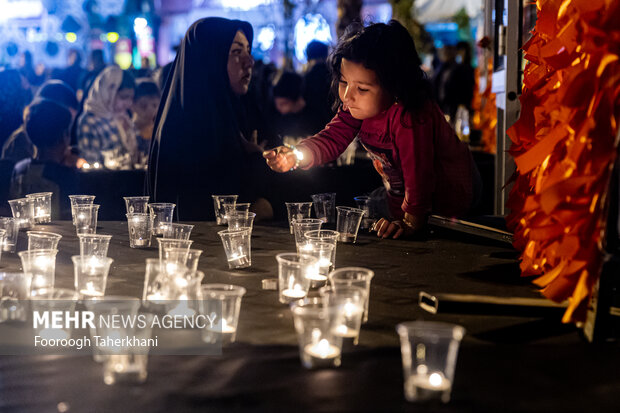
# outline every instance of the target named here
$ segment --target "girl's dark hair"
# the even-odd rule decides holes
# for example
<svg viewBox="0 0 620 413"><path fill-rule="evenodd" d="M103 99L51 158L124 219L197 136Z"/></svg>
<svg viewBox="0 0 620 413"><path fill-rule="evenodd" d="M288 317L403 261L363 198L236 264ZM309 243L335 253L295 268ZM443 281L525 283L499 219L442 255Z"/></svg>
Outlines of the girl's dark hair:
<svg viewBox="0 0 620 413"><path fill-rule="evenodd" d="M136 87L135 91L134 102L143 97L155 97L160 98L161 94L158 85L153 81L148 78L145 78L136 80Z"/></svg>
<svg viewBox="0 0 620 413"><path fill-rule="evenodd" d="M123 72L122 80L119 86L118 91L119 91L123 89L131 89L135 90L136 86L135 78L134 77L129 71L125 70L123 70L122 74Z"/></svg>
<svg viewBox="0 0 620 413"><path fill-rule="evenodd" d="M380 86L401 103L406 110L403 115L408 112L414 113L421 109L432 97L432 90L431 85L423 71L420 67L421 63L412 38L404 26L392 19L388 24L379 23L364 27L358 24L349 26L330 57L330 66L332 74L332 92L336 98L334 110L337 110L341 103L338 97L338 87L341 74L340 69L343 58L362 65L376 73Z"/></svg>

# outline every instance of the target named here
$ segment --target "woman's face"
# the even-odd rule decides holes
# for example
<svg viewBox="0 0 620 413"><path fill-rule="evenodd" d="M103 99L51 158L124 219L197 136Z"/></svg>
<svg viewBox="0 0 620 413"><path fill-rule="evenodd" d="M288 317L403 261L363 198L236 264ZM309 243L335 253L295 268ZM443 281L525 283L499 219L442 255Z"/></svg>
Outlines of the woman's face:
<svg viewBox="0 0 620 413"><path fill-rule="evenodd" d="M229 51L227 70L231 88L236 95L243 95L247 93L251 78L254 61L251 55L251 48L245 35L242 31L237 31Z"/></svg>
<svg viewBox="0 0 620 413"><path fill-rule="evenodd" d="M114 111L117 113L121 113L125 112L130 109L133 103L134 93L134 89L125 88L118 91L115 98L114 103Z"/></svg>

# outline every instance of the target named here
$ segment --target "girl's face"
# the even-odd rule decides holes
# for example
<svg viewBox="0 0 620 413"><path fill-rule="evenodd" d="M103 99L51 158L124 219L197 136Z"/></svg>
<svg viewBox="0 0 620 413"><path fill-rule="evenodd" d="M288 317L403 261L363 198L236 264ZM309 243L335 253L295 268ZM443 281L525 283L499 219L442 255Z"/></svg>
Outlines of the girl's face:
<svg viewBox="0 0 620 413"><path fill-rule="evenodd" d="M340 99L343 103L344 109L348 109L353 117L361 120L371 118L379 114L390 107L395 99L381 87L374 71L366 68L361 64L349 61L343 58L341 62L340 70L341 74L338 91Z"/></svg>
<svg viewBox="0 0 620 413"><path fill-rule="evenodd" d="M114 111L117 113L121 113L125 112L130 109L133 103L134 94L134 90L125 88L118 91L115 98L114 103Z"/></svg>
<svg viewBox="0 0 620 413"><path fill-rule="evenodd" d="M245 35L242 31L237 31L235 37L229 50L227 69L230 85L234 93L238 95L243 95L247 93L251 78L254 61L251 55L251 51L249 43Z"/></svg>

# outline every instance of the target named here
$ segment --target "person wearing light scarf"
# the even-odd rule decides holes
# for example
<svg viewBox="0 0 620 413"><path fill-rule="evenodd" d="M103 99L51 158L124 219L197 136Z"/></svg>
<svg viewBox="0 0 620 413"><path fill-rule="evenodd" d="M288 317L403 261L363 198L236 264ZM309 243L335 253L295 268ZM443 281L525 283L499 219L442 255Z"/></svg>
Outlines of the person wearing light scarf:
<svg viewBox="0 0 620 413"><path fill-rule="evenodd" d="M138 151L135 130L134 126L128 114L128 109L132 106L135 86L135 81L129 73L115 66L109 66L100 73L95 80L84 105L84 111L78 120L77 139L81 155L91 164L96 162L110 169L124 169L131 168L137 160Z"/></svg>

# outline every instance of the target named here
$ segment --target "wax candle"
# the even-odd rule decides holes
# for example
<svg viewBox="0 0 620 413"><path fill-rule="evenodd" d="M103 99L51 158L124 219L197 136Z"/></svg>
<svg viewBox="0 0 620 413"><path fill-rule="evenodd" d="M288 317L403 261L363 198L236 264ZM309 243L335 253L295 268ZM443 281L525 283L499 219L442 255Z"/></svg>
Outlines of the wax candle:
<svg viewBox="0 0 620 413"><path fill-rule="evenodd" d="M282 291L282 295L288 298L304 298L307 294L307 293L300 284L295 284L290 288L288 288Z"/></svg>
<svg viewBox="0 0 620 413"><path fill-rule="evenodd" d="M304 351L308 356L324 360L327 359L333 359L340 356L341 352L339 348L329 343L328 339L322 339L317 343L309 344L304 347Z"/></svg>

